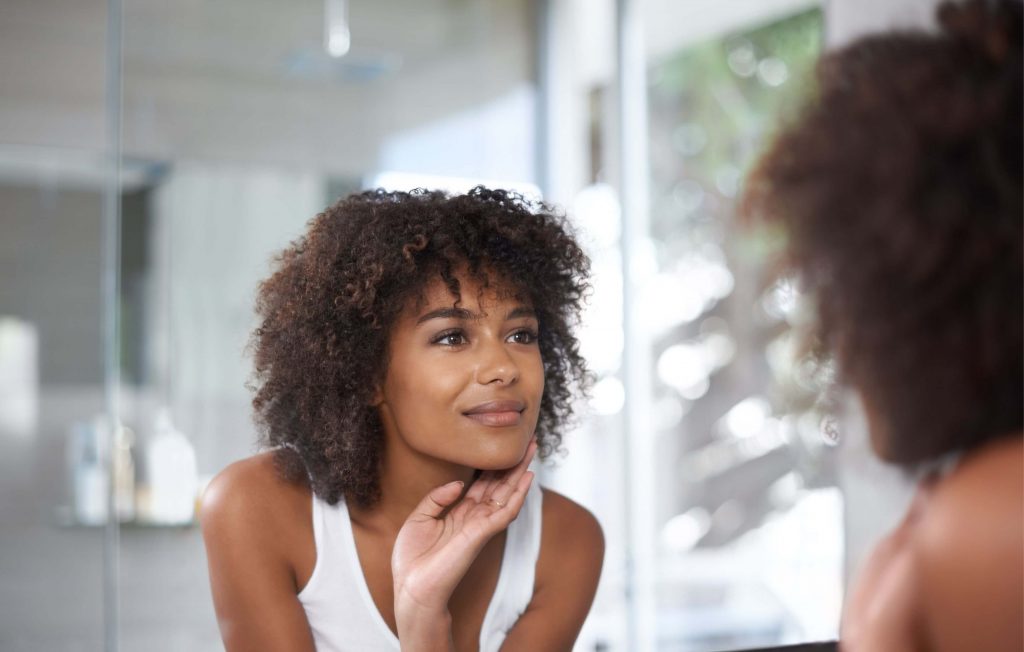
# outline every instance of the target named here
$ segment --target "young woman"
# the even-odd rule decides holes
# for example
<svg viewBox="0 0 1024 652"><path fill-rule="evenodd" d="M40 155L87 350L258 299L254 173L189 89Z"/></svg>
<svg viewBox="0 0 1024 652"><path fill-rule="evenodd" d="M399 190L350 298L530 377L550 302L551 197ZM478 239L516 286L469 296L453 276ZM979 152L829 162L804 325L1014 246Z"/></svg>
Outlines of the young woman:
<svg viewBox="0 0 1024 652"><path fill-rule="evenodd" d="M503 191L477 188L467 194L366 192L339 202L311 221L307 234L281 253L275 273L261 285L257 307L262 322L254 334L256 415L269 450L229 466L214 479L204 497L201 515L215 607L227 650L319 651L436 650L570 650L591 604L603 560L603 535L594 517L572 501L537 486L527 467L537 450L544 456L559 447L559 429L572 414L573 389L587 378L572 330L587 286L588 262L562 219L545 206Z"/></svg>
<svg viewBox="0 0 1024 652"><path fill-rule="evenodd" d="M870 37L825 57L819 67L819 96L774 145L750 183L747 208L784 227L792 264L820 306L820 339L833 350L846 381L859 392L867 413L873 448L882 458L919 474L917 497L902 524L877 547L848 596L842 623L841 648L846 652L1018 652L1024 648L1024 404L1024 365L1022 359L1024 296L1024 202L1022 198L1022 12L1020 2L976 0L939 9L940 34L898 33Z"/></svg>

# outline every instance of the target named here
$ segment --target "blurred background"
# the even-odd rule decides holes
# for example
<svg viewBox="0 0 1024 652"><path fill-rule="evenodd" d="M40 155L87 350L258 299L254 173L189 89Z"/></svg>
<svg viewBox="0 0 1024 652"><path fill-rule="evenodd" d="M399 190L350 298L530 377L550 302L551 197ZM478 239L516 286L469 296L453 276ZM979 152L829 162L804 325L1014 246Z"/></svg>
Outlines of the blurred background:
<svg viewBox="0 0 1024 652"><path fill-rule="evenodd" d="M194 510L205 482L228 463L255 452L246 351L256 285L268 272L272 257L322 208L350 192L372 187L464 190L478 183L515 188L566 207L594 261L595 289L581 336L598 384L577 428L565 435L567 454L541 469L542 481L591 508L604 525L608 547L601 587L577 650L703 652L836 638L844 588L872 542L898 518L908 499L904 481L871 459L855 397L827 390L834 370L802 351L798 340L811 311L790 283L765 268L776 242L736 228L733 205L744 174L771 133L812 89L809 74L817 54L869 30L928 23L933 0L292 0L181 0L4 0L0 8L0 650L95 650L197 651L221 649Z"/></svg>

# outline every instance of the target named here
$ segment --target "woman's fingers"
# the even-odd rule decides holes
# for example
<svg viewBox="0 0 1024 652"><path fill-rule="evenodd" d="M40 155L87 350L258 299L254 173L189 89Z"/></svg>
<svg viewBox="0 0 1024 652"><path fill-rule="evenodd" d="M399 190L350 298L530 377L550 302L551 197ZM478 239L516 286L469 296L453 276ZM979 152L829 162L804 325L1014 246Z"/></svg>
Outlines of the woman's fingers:
<svg viewBox="0 0 1024 652"><path fill-rule="evenodd" d="M486 502L497 487L503 483L509 483L513 486L527 469L535 454L537 446L535 438L532 438L523 457L517 465L507 470L495 471L483 471L468 491L465 498L480 503Z"/></svg>
<svg viewBox="0 0 1024 652"><path fill-rule="evenodd" d="M527 471L518 478L516 485L504 485L493 493L487 504L494 510L491 514L499 514L507 519L503 526L515 518L518 514L523 505L530 486L534 478L534 472Z"/></svg>
<svg viewBox="0 0 1024 652"><path fill-rule="evenodd" d="M532 439L523 458L515 467L504 472L484 492L484 502L495 500L500 503L507 503L507 498L515 488L527 470L536 453L537 447L536 441Z"/></svg>
<svg viewBox="0 0 1024 652"><path fill-rule="evenodd" d="M526 471L519 476L515 485L503 483L497 486L487 499L466 506L466 523L475 521L479 524L484 523L488 524L483 528L492 534L506 527L518 515L535 475L532 471Z"/></svg>
<svg viewBox="0 0 1024 652"><path fill-rule="evenodd" d="M431 518L436 518L440 516L444 509L451 505L460 495L464 484L462 481L454 481L436 488L430 491L426 497L418 504L414 513Z"/></svg>
<svg viewBox="0 0 1024 652"><path fill-rule="evenodd" d="M466 494L465 499L477 502L481 502L484 498L485 493L493 482L494 474L486 470L479 475L470 487Z"/></svg>
<svg viewBox="0 0 1024 652"><path fill-rule="evenodd" d="M534 476L533 471L526 471L519 479L515 486L505 485L488 499L482 502L474 502L464 501L457 509L463 510L463 515L460 526L471 541L485 540L508 526L518 515L523 505Z"/></svg>

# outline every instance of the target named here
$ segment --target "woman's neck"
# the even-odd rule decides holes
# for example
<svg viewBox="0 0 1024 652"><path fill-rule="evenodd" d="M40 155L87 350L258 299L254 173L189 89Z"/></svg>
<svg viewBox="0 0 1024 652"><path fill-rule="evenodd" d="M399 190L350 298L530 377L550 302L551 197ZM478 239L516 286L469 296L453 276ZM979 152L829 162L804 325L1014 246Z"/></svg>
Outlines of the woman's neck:
<svg viewBox="0 0 1024 652"><path fill-rule="evenodd" d="M415 508L430 491L449 482L460 480L468 488L477 474L474 469L436 459L413 450L401 442L385 437L379 479L380 499L369 508L363 508L353 505L350 511L354 520L360 524L388 535L395 535Z"/></svg>

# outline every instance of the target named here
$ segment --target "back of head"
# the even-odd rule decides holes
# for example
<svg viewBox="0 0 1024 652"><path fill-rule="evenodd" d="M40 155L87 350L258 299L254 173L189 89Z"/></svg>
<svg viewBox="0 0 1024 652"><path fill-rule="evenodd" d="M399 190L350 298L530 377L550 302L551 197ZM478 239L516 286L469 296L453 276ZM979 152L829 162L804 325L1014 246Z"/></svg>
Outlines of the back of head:
<svg viewBox="0 0 1024 652"><path fill-rule="evenodd" d="M817 300L820 316L819 337L838 357L844 380L859 389L872 416L877 451L890 461L909 466L952 452L973 449L994 438L1019 433L1022 426L1022 343L1024 303L1022 249L1022 3L977 0L939 8L940 34L909 32L871 36L824 57L819 64L817 95L796 122L783 130L750 179L744 202L746 212L782 226L788 238L788 261Z"/></svg>

